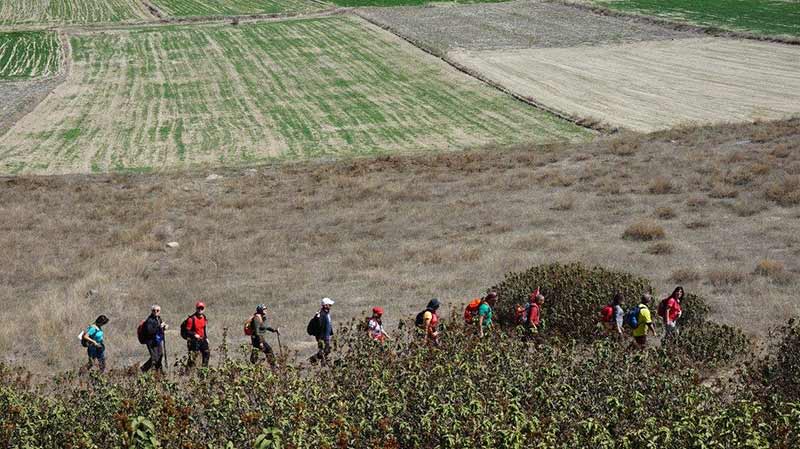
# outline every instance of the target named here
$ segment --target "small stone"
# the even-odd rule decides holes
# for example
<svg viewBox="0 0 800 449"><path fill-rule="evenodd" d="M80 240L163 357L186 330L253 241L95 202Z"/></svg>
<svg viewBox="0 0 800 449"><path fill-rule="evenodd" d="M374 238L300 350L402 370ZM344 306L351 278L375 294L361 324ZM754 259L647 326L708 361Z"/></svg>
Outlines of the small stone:
<svg viewBox="0 0 800 449"><path fill-rule="evenodd" d="M222 178L222 176L215 174L212 173L206 177L206 181L214 181Z"/></svg>
<svg viewBox="0 0 800 449"><path fill-rule="evenodd" d="M99 291L95 289L91 289L86 293L86 297L88 298L92 298L98 295Z"/></svg>
<svg viewBox="0 0 800 449"><path fill-rule="evenodd" d="M172 248L177 248L179 247L179 243L175 241L174 241L166 244L167 247Z"/></svg>

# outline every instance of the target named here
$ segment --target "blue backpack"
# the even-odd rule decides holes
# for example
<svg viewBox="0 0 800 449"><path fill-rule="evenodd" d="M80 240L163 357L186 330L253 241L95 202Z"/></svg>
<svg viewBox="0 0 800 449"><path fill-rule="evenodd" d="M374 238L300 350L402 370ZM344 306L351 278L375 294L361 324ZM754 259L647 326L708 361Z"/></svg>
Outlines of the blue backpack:
<svg viewBox="0 0 800 449"><path fill-rule="evenodd" d="M629 327L633 329L637 328L639 324L639 315L642 308L638 305L628 310L624 316L624 323Z"/></svg>

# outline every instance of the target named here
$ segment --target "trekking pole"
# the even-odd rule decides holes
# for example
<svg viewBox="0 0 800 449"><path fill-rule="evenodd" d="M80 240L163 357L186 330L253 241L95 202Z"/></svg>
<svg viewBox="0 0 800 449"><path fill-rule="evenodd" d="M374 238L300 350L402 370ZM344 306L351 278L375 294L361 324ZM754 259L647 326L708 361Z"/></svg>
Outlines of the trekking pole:
<svg viewBox="0 0 800 449"><path fill-rule="evenodd" d="M279 349L279 353L281 357L282 358L283 358L283 354L281 342L280 337L280 333L276 331L276 335Z"/></svg>
<svg viewBox="0 0 800 449"><path fill-rule="evenodd" d="M163 345L163 354L164 362L162 367L166 373L169 364L167 352L166 337L166 332L164 332L163 337L162 343Z"/></svg>

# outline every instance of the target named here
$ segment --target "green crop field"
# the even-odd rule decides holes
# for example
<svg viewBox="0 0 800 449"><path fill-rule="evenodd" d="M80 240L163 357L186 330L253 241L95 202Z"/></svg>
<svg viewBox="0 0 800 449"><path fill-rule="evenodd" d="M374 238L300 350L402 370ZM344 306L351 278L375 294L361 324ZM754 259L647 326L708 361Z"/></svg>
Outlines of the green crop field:
<svg viewBox="0 0 800 449"><path fill-rule="evenodd" d="M56 173L119 170L145 170L210 163L236 165L260 160L456 149L477 145L588 138L588 131L519 102L460 73L391 34L358 19L337 17L322 19L251 24L241 26L165 27L125 32L98 33L71 37L74 63L68 80L0 139L0 172Z"/></svg>
<svg viewBox="0 0 800 449"><path fill-rule="evenodd" d="M89 23L116 22L147 19L152 19L140 1L136 0L1 0L0 5L0 25L26 24L33 23Z"/></svg>
<svg viewBox="0 0 800 449"><path fill-rule="evenodd" d="M738 31L746 31L766 35L777 35L800 36L800 2L795 0L640 0L594 0L598 3L613 9L650 15L702 25Z"/></svg>
<svg viewBox="0 0 800 449"><path fill-rule="evenodd" d="M61 54L61 49L58 37L55 33L47 32L12 32L8 33L0 33L0 80L15 80L33 78L51 75L58 71Z"/></svg>
<svg viewBox="0 0 800 449"><path fill-rule="evenodd" d="M167 15L179 17L184 16L204 16L227 15L293 13L306 12L322 8L322 2L316 2L309 0L155 0L151 2Z"/></svg>

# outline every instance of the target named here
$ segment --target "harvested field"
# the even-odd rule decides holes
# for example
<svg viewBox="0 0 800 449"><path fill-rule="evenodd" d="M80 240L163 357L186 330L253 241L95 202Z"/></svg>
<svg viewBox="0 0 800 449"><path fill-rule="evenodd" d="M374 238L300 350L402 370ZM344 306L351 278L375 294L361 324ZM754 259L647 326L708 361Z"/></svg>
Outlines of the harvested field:
<svg viewBox="0 0 800 449"><path fill-rule="evenodd" d="M800 47L754 41L705 38L674 41L646 42L613 46L471 52L451 52L448 57L516 93L573 117L598 121L615 126L641 131L650 131L669 128L677 125L749 121L780 118L800 113Z"/></svg>
<svg viewBox="0 0 800 449"><path fill-rule="evenodd" d="M119 22L150 19L154 18L147 11L140 0L3 0L0 4L0 26L17 24L86 23Z"/></svg>
<svg viewBox="0 0 800 449"><path fill-rule="evenodd" d="M12 32L10 33L0 33L0 80L16 80L34 78L53 75L59 70L61 55L60 41L57 35L51 32Z"/></svg>
<svg viewBox="0 0 800 449"><path fill-rule="evenodd" d="M29 81L7 82L0 82L0 137L21 117L32 110L41 101L63 80L63 76L41 79Z"/></svg>
<svg viewBox="0 0 800 449"><path fill-rule="evenodd" d="M518 1L508 3L439 7L399 8L374 8L357 10L359 14L408 38L439 54L455 49L470 50L486 50L520 48L564 47L670 39L697 36L689 33L676 31L630 19L602 16L568 5L535 1Z"/></svg>
<svg viewBox="0 0 800 449"><path fill-rule="evenodd" d="M267 159L287 159L457 149L475 145L528 141L542 142L590 137L586 130L525 105L466 76L390 34L359 19L339 18L275 22L236 26L175 27L73 36L74 64L68 80L0 140L0 171L16 173L54 173L120 171L186 167L198 164L239 165Z"/></svg>
<svg viewBox="0 0 800 449"><path fill-rule="evenodd" d="M294 163L240 170L214 171L223 178L208 182L209 172L0 178L0 253L6 255L0 275L0 301L8 318L0 332L0 358L49 372L85 363L85 351L75 341L76 332L101 313L108 314L109 364L116 368L143 361L145 350L135 339L135 328L152 303L160 303L168 324L172 358L184 352L176 330L198 297L207 302L212 346L220 345L224 326L232 349L247 341L240 324L262 302L269 306L271 323L282 328L283 342L305 355L315 346L304 327L324 295L336 299L333 315L338 324L362 315L375 304L385 307L388 328L393 331L400 318L412 318L432 295L443 299L446 313L498 282L507 271L519 271L540 263L578 261L648 277L662 298L680 281L688 292L705 295L714 307L713 319L761 336L800 310L797 298L800 274L800 120L783 122L672 130L645 136L625 133L577 145L523 146L450 153ZM666 207L674 211L671 220L657 219L670 253L652 250L653 242L624 239L625 230ZM668 175L675 188L668 193L650 193L655 174ZM717 198L713 192L720 185L737 190L737 198ZM570 208L560 207L570 197ZM176 240L179 248L165 247Z"/></svg>
<svg viewBox="0 0 800 449"><path fill-rule="evenodd" d="M795 0L705 0L701 1L691 0L595 0L594 3L616 10L655 16L670 20L737 31L742 31L765 35L778 35L800 37L800 4Z"/></svg>
<svg viewBox="0 0 800 449"><path fill-rule="evenodd" d="M215 16L257 14L299 13L313 11L324 7L324 3L311 0L191 0L151 0L152 4L156 6L161 12L173 17L190 16Z"/></svg>

